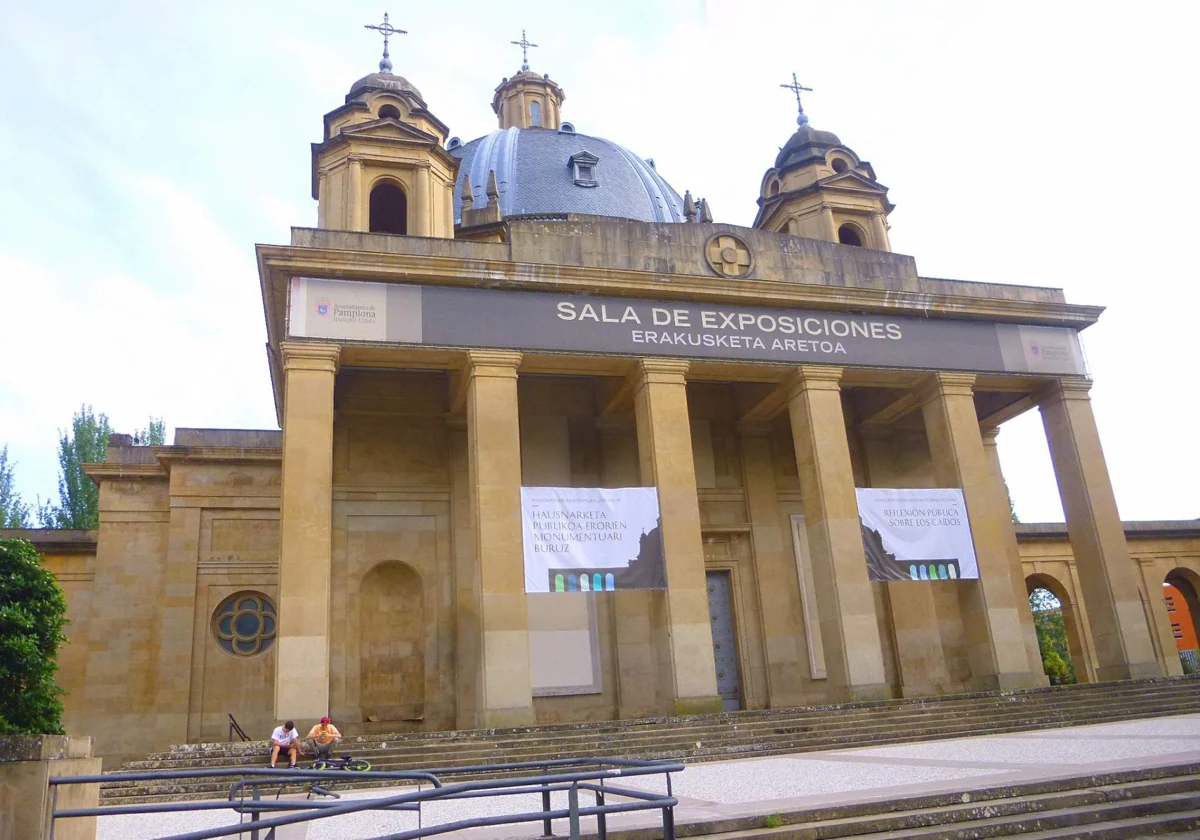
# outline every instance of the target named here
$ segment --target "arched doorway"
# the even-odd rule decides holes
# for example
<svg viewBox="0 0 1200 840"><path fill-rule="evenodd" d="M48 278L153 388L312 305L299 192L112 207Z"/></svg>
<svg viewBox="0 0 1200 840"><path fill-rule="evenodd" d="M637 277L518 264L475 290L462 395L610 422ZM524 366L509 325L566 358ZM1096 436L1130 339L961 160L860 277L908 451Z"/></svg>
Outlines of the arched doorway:
<svg viewBox="0 0 1200 840"><path fill-rule="evenodd" d="M421 576L404 562L388 561L375 566L364 576L361 587L360 616L360 701L363 717L379 721L420 719L424 713L425 674L423 602Z"/></svg>
<svg viewBox="0 0 1200 840"><path fill-rule="evenodd" d="M1197 622L1200 617L1200 577L1192 570L1180 567L1168 572L1163 585L1163 594L1173 635L1185 674L1200 672L1200 641L1200 626Z"/></svg>
<svg viewBox="0 0 1200 840"><path fill-rule="evenodd" d="M1052 684L1070 684L1089 681L1081 638L1079 618L1064 586L1052 576L1040 573L1029 576L1026 581L1030 607L1032 612L1044 669Z"/></svg>

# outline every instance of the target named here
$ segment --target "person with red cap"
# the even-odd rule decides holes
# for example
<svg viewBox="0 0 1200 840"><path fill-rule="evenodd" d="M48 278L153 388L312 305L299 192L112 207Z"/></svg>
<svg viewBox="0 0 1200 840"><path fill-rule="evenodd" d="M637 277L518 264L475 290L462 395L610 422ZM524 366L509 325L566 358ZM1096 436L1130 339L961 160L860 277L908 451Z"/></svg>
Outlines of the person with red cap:
<svg viewBox="0 0 1200 840"><path fill-rule="evenodd" d="M320 724L314 725L308 734L306 741L306 752L311 752L319 760L332 758L333 751L342 738L340 731L332 724L330 718L327 716L322 718Z"/></svg>

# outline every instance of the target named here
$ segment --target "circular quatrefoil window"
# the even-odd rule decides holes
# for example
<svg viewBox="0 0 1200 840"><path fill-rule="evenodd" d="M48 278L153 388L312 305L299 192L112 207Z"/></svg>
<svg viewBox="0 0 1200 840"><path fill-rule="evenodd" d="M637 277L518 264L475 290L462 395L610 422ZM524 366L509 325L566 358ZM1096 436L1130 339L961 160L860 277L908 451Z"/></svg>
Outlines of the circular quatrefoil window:
<svg viewBox="0 0 1200 840"><path fill-rule="evenodd" d="M212 624L213 633L218 643L225 651L238 656L253 656L270 648L276 637L277 619L275 606L264 594L256 592L241 592L226 598L215 611Z"/></svg>

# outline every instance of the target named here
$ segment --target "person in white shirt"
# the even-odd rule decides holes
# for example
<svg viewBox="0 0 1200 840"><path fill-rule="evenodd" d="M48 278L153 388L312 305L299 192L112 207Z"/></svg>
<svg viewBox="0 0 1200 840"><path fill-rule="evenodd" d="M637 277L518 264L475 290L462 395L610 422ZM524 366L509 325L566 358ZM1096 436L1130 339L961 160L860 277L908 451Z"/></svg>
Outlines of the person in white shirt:
<svg viewBox="0 0 1200 840"><path fill-rule="evenodd" d="M281 751L286 751L289 758L289 770L297 767L299 748L299 736L293 722L289 720L281 726L275 728L270 739L271 745L270 766L275 769L278 756Z"/></svg>

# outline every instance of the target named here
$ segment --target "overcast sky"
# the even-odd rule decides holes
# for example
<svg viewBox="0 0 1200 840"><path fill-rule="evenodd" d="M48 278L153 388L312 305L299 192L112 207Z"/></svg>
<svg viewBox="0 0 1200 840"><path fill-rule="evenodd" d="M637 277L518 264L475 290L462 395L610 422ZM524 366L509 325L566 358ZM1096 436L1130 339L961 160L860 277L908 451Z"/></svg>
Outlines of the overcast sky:
<svg viewBox="0 0 1200 840"><path fill-rule="evenodd" d="M108 414L118 430L130 431L161 415L169 426L275 427L253 244L288 242L289 225L315 225L316 206L310 197L310 142L320 140L322 115L342 102L350 83L376 68L380 38L362 27L390 11L393 24L411 32L392 41L394 69L420 88L431 110L466 142L496 127L489 100L497 83L520 68L520 51L507 43L529 30L532 70L549 73L565 89L564 119L655 159L659 172L679 190L708 198L717 221L750 225L761 176L794 128L794 99L778 86L794 72L810 88L804 103L815 127L833 131L873 167L898 207L890 217L893 249L915 256L922 276L1062 287L1069 301L1109 308L1082 337L1095 383L1093 401L1121 512L1125 519L1199 518L1196 367L1200 296L1194 246L1200 226L1196 154L1199 4L1082 2L626 2L465 2L392 5L360 2L32 3L0 0L0 444L8 443L24 496L55 494L57 431L83 401ZM1006 475L1023 521L1062 520L1061 508L1037 411L1006 424L999 440Z"/></svg>

